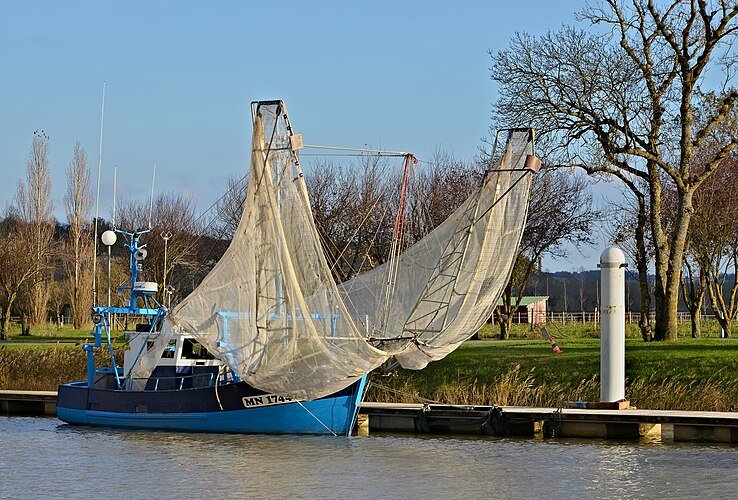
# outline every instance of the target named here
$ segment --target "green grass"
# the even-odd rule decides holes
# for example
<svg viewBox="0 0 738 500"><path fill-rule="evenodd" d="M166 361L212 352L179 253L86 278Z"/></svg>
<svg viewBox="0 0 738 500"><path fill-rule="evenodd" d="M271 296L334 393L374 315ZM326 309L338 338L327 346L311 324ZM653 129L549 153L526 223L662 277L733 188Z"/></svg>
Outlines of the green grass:
<svg viewBox="0 0 738 500"><path fill-rule="evenodd" d="M565 351L558 355L553 353L548 343L537 333L516 325L509 341L469 341L443 360L432 363L422 371L398 370L391 375L376 377L367 399L382 401L412 402L425 399L451 404L531 405L560 406L566 401L599 401L599 341L592 325L549 326L549 330L558 335L557 343ZM643 343L636 328L626 338L626 398L641 408L729 411L738 410L738 340L711 338L694 339L682 336L676 343Z"/></svg>
<svg viewBox="0 0 738 500"><path fill-rule="evenodd" d="M9 342L18 344L43 342L44 343L82 343L93 338L91 334L92 328L75 329L69 325L65 325L58 329L55 325L30 326L30 335L25 336L21 335L20 325L15 324L11 324L9 330ZM123 341L124 333L117 331L113 331L114 342L119 343Z"/></svg>
<svg viewBox="0 0 738 500"><path fill-rule="evenodd" d="M548 325L564 353L556 355L539 333L515 324L509 341L485 340L468 342L442 360L431 364L422 371L398 370L388 375L377 375L366 399L377 401L415 402L429 400L452 404L561 406L566 401L599 401L599 332L591 325ZM684 335L672 343L643 343L636 327L631 324L626 341L626 398L639 408L729 411L738 411L738 339L717 339L717 328L713 336L694 339ZM53 390L61 383L85 378L85 355L77 345L68 344L33 346L14 342L0 348L0 389ZM31 337L47 342L90 339L89 333L69 329L60 333L38 331ZM100 352L97 365L109 363L106 352ZM481 337L490 338L490 326ZM122 356L119 348L117 355L120 363Z"/></svg>

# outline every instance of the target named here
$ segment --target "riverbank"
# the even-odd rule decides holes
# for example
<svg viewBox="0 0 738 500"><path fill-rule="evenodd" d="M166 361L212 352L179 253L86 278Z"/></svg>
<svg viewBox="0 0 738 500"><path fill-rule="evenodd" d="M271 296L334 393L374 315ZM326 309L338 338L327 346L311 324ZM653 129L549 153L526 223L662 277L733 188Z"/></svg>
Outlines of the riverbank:
<svg viewBox="0 0 738 500"><path fill-rule="evenodd" d="M594 325L549 326L563 352L556 355L538 333L523 325L516 325L512 332L514 339L507 341L490 340L468 341L445 359L431 364L422 371L397 370L388 375L375 374L365 400L402 403L435 402L443 404L470 405L559 407L568 401L599 401L599 340ZM682 336L677 343L643 343L635 329L630 329L626 343L626 396L634 407L651 409L713 411L738 411L738 340L709 337L697 339ZM0 389L19 390L56 390L58 384L86 378L86 360L84 352L75 343L61 343L65 339L79 341L80 332L69 331L59 336L36 335L31 339L61 342L59 344L29 345L16 342L0 346ZM482 338L488 338L494 331L491 326L482 330ZM99 364L108 364L107 353L100 352Z"/></svg>
<svg viewBox="0 0 738 500"><path fill-rule="evenodd" d="M535 340L490 341L467 342L444 360L430 365L422 371L397 370L391 374L375 377L366 400L405 403L428 401L460 405L536 406L559 407L570 401L599 401L599 339L558 339L562 354L554 354L546 342ZM626 340L626 398L637 408L673 410L738 411L738 341L729 339L689 339L673 343L644 344L640 339Z"/></svg>

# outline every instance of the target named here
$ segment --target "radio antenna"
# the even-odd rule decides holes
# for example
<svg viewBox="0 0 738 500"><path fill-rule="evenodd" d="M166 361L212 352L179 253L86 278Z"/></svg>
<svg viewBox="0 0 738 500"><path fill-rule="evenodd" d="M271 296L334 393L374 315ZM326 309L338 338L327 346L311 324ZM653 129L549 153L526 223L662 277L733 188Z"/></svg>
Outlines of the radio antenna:
<svg viewBox="0 0 738 500"><path fill-rule="evenodd" d="M116 227L116 208L117 174L117 166L114 166L114 172L113 193L113 197L112 220L112 225L114 231Z"/></svg>
<svg viewBox="0 0 738 500"><path fill-rule="evenodd" d="M97 188L95 214L93 256L93 305L97 305L97 290L96 269L98 238L99 203L100 193L101 168L103 141L104 111L106 82L104 80L103 85L102 100L100 130L99 151L97 175Z"/></svg>
<svg viewBox="0 0 738 500"><path fill-rule="evenodd" d="M154 188L155 180L156 168L156 164L154 163L153 169L152 180L151 193L150 200L149 221L149 229L153 228L152 227L152 220L153 204Z"/></svg>

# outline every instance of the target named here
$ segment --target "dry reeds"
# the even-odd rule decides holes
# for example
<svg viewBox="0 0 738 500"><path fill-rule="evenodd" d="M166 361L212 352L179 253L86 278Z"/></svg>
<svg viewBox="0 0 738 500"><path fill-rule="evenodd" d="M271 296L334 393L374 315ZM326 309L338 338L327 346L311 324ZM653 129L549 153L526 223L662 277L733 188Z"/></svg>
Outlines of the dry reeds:
<svg viewBox="0 0 738 500"><path fill-rule="evenodd" d="M533 370L526 373L521 371L519 365L499 377L488 382L472 381L444 382L433 388L421 389L408 380L395 380L387 382L381 377L373 382L366 400L403 403L434 402L452 405L526 406L559 407L567 401L599 401L600 392L598 376L582 380L575 386L559 382L540 382L535 379ZM689 380L660 380L652 377L648 379L639 378L629 383L626 389L626 396L634 407L651 409L717 411L738 411L738 381L727 381L712 378L703 381Z"/></svg>
<svg viewBox="0 0 738 500"><path fill-rule="evenodd" d="M77 346L60 346L38 348L30 347L12 347L0 346L0 389L27 390L56 390L59 384L86 379L86 354ZM107 353L99 352L98 365L106 363L102 358L109 360Z"/></svg>

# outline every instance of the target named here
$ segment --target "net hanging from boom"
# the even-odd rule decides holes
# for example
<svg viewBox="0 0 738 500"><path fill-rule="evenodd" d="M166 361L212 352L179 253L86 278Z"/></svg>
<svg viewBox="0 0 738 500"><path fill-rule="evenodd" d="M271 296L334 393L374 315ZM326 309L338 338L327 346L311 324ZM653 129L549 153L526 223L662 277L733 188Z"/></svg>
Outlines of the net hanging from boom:
<svg viewBox="0 0 738 500"><path fill-rule="evenodd" d="M281 100L260 103L255 107L251 168L245 209L229 249L195 291L169 313L157 343L133 371L132 378L147 377L167 342L167 333L179 328L191 334L216 356L225 361L241 379L262 390L302 399L315 399L343 389L393 356L406 368L420 369L433 360L441 359L476 332L492 313L512 269L525 222L531 178L523 169L527 155L533 155L531 130L511 131L498 168L486 174L481 186L445 222L390 262L340 285L334 283L314 222L289 118ZM387 275L394 276L388 289Z"/></svg>

